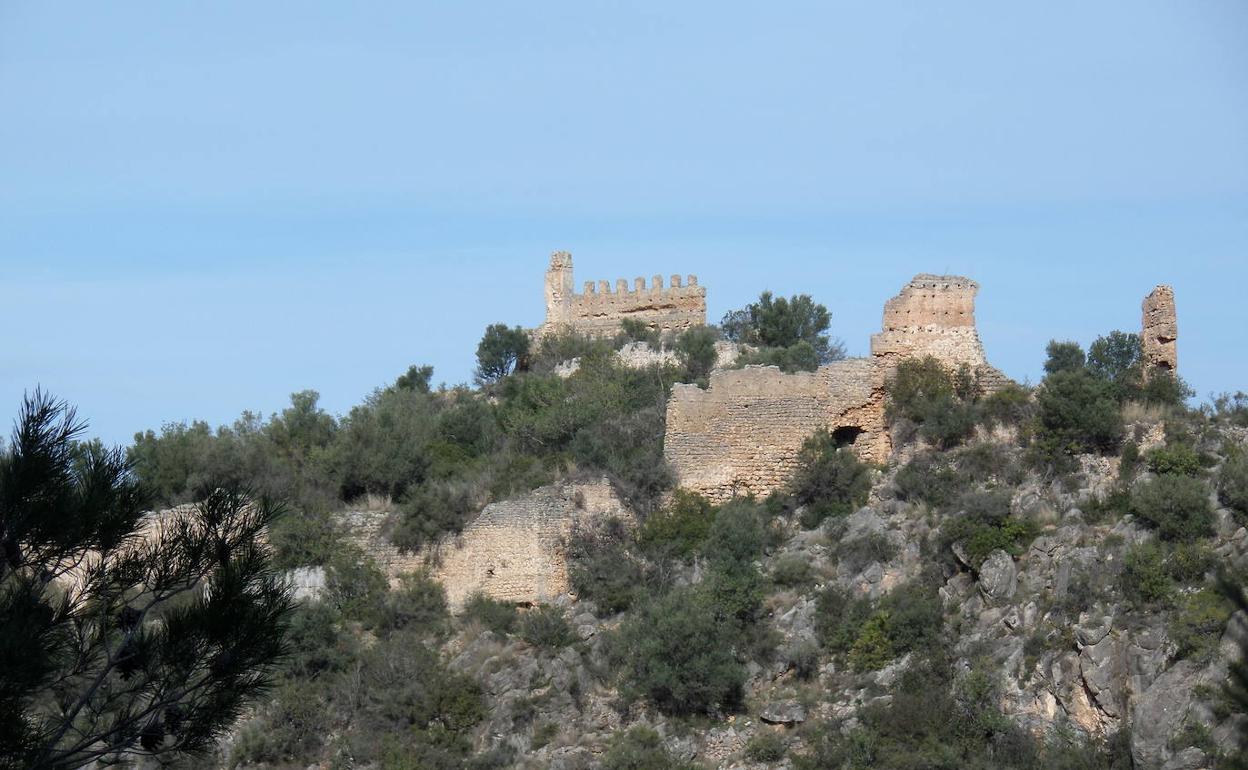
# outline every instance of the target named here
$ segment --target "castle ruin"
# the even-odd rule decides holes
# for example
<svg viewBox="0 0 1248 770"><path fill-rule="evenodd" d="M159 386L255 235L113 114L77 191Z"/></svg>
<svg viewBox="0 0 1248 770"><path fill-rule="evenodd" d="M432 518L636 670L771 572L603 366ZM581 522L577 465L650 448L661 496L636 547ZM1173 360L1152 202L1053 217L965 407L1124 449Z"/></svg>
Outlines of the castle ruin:
<svg viewBox="0 0 1248 770"><path fill-rule="evenodd" d="M663 275L655 275L648 286L643 277L635 278L631 287L626 279L617 279L614 291L609 281L585 281L582 294L575 293L571 253L559 251L552 254L545 282L546 317L539 333L546 333L562 328L593 336L611 336L619 332L621 323L627 319L635 319L660 332L679 331L706 324L706 290L698 284L696 276L671 275L670 286L664 287Z"/></svg>
<svg viewBox="0 0 1248 770"><path fill-rule="evenodd" d="M1167 285L1158 285L1142 302L1142 342L1145 379L1154 371L1177 372L1177 342L1178 330L1173 288Z"/></svg>
<svg viewBox="0 0 1248 770"><path fill-rule="evenodd" d="M664 453L681 486L718 502L743 494L764 496L783 486L793 475L802 443L818 428L827 428L838 442L850 447L865 460L884 463L892 450L884 414L887 383L900 361L932 355L953 371L965 365L978 375L982 387L991 391L1006 381L1005 376L987 364L974 321L974 301L979 285L965 277L919 274L885 304L882 331L872 336L870 357L836 361L818 368L815 372L782 373L778 368L751 366L738 370L712 372L707 390L691 385L675 384L668 404Z"/></svg>

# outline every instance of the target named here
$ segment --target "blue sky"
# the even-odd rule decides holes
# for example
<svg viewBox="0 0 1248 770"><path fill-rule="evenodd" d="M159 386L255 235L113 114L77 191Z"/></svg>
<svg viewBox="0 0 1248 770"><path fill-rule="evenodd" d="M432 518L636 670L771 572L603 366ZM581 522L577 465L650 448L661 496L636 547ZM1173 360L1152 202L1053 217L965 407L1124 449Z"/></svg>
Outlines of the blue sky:
<svg viewBox="0 0 1248 770"><path fill-rule="evenodd" d="M40 384L78 404L103 439L124 444L134 431L189 417L228 422L244 409L279 410L291 391L312 387L339 414L413 363L432 363L439 381L467 381L481 329L495 320L532 326L542 318L542 275L550 250L573 251L579 280L697 272L715 319L765 290L810 293L828 306L851 353L865 353L886 301L915 272L961 272L981 282L978 321L991 360L1016 378L1037 380L1046 340L1138 328L1140 299L1158 282L1175 285L1180 313L1180 370L1200 393L1248 388L1248 85L1248 4L1235 0L1013 3L827 2L254 3L58 3L0 0L0 400L13 414L24 390Z"/></svg>

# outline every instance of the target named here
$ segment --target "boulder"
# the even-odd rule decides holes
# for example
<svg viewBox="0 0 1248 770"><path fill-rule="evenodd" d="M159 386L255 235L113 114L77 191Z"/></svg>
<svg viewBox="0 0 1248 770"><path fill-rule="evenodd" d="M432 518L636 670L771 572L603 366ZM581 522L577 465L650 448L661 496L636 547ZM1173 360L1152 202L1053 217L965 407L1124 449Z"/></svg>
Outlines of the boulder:
<svg viewBox="0 0 1248 770"><path fill-rule="evenodd" d="M771 724L795 725L806 721L807 715L806 709L800 702L793 700L784 700L786 701L771 702L764 706L760 714L761 720Z"/></svg>
<svg viewBox="0 0 1248 770"><path fill-rule="evenodd" d="M993 602L1002 602L1011 599L1017 590L1017 570L1013 558L1003 550L998 549L991 552L980 567L979 572L980 588L986 599Z"/></svg>

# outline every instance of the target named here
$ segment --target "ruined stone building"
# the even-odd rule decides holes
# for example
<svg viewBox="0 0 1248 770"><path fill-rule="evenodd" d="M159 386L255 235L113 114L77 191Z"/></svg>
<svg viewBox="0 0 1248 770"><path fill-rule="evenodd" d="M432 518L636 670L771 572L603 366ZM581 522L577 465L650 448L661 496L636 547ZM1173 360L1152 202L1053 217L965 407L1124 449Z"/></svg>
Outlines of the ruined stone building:
<svg viewBox="0 0 1248 770"><path fill-rule="evenodd" d="M572 257L568 252L554 252L546 274L545 291L546 317L539 332L544 333L562 328L596 336L616 335L623 320L635 319L658 331L680 331L706 323L706 290L698 284L696 276L671 275L670 286L665 287L663 275L655 275L648 286L644 278L636 277L631 286L625 278L617 280L613 291L610 281L585 281L582 293L575 294Z"/></svg>
<svg viewBox="0 0 1248 770"><path fill-rule="evenodd" d="M907 358L932 355L953 370L965 364L978 374L984 387L991 390L1006 381L1004 375L987 364L974 321L974 301L979 285L966 277L919 274L885 305L882 330L871 338L871 357L838 361L819 367L817 371L785 374L775 367L748 367L738 370L713 372L706 391L694 385L675 385L667 409L665 454L681 486L719 502L740 494L766 495L782 486L792 477L801 445L817 428L825 428L867 461L886 461L892 447L884 417L886 384L898 364Z"/></svg>
<svg viewBox="0 0 1248 770"><path fill-rule="evenodd" d="M1167 285L1158 285L1144 300L1142 306L1142 342L1145 378L1155 371L1163 371L1173 373L1177 371L1177 316L1175 306L1173 289Z"/></svg>
<svg viewBox="0 0 1248 770"><path fill-rule="evenodd" d="M569 592L566 550L568 537L577 525L592 525L615 517L630 525L634 518L605 478L596 481L542 487L512 499L491 503L457 535L448 535L417 553L403 553L381 534L385 513L353 512L345 521L347 533L356 544L369 553L392 581L403 573L425 571L446 588L448 604L457 611L470 596L478 591L499 600L527 605L548 602Z"/></svg>

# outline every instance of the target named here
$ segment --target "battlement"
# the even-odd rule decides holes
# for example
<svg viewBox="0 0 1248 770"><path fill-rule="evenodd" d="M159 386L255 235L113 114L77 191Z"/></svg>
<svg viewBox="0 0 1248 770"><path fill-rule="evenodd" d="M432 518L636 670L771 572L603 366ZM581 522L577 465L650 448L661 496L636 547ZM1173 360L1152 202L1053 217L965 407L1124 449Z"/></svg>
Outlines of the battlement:
<svg viewBox="0 0 1248 770"><path fill-rule="evenodd" d="M609 336L617 333L623 320L633 318L658 331L680 331L706 323L705 288L699 286L696 275L670 275L670 286L665 286L663 275L653 275L648 284L644 277L637 277L631 282L622 278L616 280L613 289L611 281L585 281L579 295L573 288L573 266L571 253L553 252L546 276L546 319L540 331L545 332L561 327L596 336Z"/></svg>

